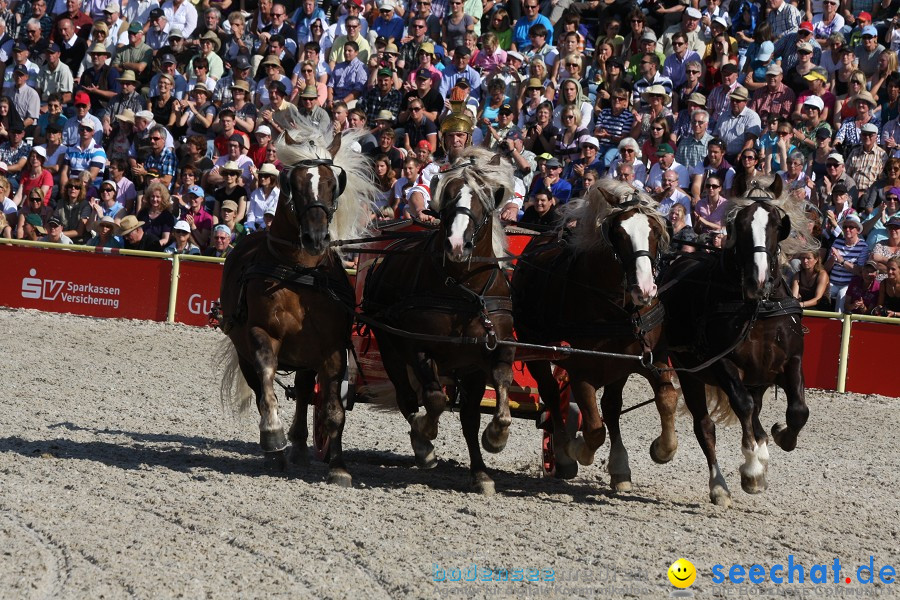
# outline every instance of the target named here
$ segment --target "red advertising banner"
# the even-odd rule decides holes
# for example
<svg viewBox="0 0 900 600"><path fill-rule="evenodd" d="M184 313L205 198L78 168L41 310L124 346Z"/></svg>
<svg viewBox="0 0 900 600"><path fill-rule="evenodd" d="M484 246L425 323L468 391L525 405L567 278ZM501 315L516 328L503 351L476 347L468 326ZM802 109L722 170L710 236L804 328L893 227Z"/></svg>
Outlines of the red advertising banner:
<svg viewBox="0 0 900 600"><path fill-rule="evenodd" d="M0 258L4 267L4 285L0 286L0 305L98 317L163 321L166 317L171 266L169 261L115 255L10 246L0 246Z"/></svg>
<svg viewBox="0 0 900 600"><path fill-rule="evenodd" d="M803 369L805 386L828 390L836 390L842 325L842 321L838 319L830 319L815 317L804 317L801 324L809 330L804 339Z"/></svg>
<svg viewBox="0 0 900 600"><path fill-rule="evenodd" d="M900 393L900 380L893 369L897 368L891 364L900 331L900 326L890 324L854 321L851 328L846 387L846 391L895 397Z"/></svg>
<svg viewBox="0 0 900 600"><path fill-rule="evenodd" d="M181 260L180 265L180 273L175 312L175 321L189 325L204 326L208 325L208 315L214 301L219 298L223 264Z"/></svg>

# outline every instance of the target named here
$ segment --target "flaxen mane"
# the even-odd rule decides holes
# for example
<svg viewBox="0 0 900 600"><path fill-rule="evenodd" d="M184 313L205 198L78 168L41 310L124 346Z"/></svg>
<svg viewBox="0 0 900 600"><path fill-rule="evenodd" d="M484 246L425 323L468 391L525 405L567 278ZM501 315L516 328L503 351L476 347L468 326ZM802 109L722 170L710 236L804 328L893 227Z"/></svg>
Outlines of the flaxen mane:
<svg viewBox="0 0 900 600"><path fill-rule="evenodd" d="M762 201L776 208L790 218L791 234L780 243L782 264L786 263L795 255L801 252L817 252L820 246L818 240L810 234L812 224L806 211L806 203L793 198L788 191L783 189L781 177L777 175L761 175L745 183L736 178L732 197L726 206L726 223L732 223L738 212L758 201ZM726 240L725 247L733 247L735 240Z"/></svg>
<svg viewBox="0 0 900 600"><path fill-rule="evenodd" d="M454 181L462 180L470 189L482 205L492 216L492 243L494 256L503 257L506 253L507 244L506 235L499 217L499 208L506 204L514 188L514 168L509 161L501 160L498 165L491 163L496 154L488 150L476 147L463 149L448 171L440 174L438 184L432 191L431 209L439 212L445 199L441 193L446 185ZM495 206L494 192L499 189L505 190L502 202Z"/></svg>
<svg viewBox="0 0 900 600"><path fill-rule="evenodd" d="M603 222L615 215L631 208L637 207L640 213L657 222L663 232L659 242L661 252L667 252L669 243L668 229L664 218L659 212L659 205L652 197L628 184L603 177L587 193L585 197L571 201L560 209L564 222L576 221L571 242L577 250L585 251L598 246L606 245L607 241L601 232Z"/></svg>
<svg viewBox="0 0 900 600"><path fill-rule="evenodd" d="M333 158L328 149L335 136L329 122L320 128L301 116L291 129L285 131L276 142L277 153L280 161L287 167L293 166L304 160L331 159L335 168L342 169L346 175L346 185L340 197L329 231L333 240L341 240L358 238L366 234L378 189L374 182L371 158L353 150L354 145L368 133L364 130L349 130L343 134L340 148Z"/></svg>

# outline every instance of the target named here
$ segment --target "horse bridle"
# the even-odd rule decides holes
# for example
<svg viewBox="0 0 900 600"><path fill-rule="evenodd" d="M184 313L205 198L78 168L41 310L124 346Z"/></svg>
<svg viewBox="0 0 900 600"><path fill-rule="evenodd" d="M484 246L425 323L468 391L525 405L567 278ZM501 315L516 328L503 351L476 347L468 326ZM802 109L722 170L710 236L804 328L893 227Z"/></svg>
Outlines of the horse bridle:
<svg viewBox="0 0 900 600"><path fill-rule="evenodd" d="M626 290L629 286L636 284L636 275L632 275L632 271L636 271L636 264L638 259L642 257L646 257L650 260L652 269L655 277L658 269L658 264L660 257L659 245L655 255L648 250L637 250L632 253L632 269L624 268L623 270ZM601 235L603 240L609 246L614 258L624 267L628 267L619 255L609 237L609 223L606 218L601 225ZM617 205L619 211L614 214L619 214L631 208L640 206L641 202L637 194L633 194L630 199Z"/></svg>
<svg viewBox="0 0 900 600"><path fill-rule="evenodd" d="M346 173L343 168L333 164L332 160L328 158L320 158L316 159L304 159L282 172L282 189L290 189L290 179L293 169L300 167L309 169L327 165L333 172L337 184L331 207L326 205L317 199L313 202L300 206L294 201L292 190L288 195L287 204L294 215L299 228L303 216L311 209L322 209L326 214L328 223L330 224L337 209L339 199L346 187L347 179Z"/></svg>
<svg viewBox="0 0 900 600"><path fill-rule="evenodd" d="M751 254L762 253L766 255L769 273L765 284L763 298L766 300L771 293L773 285L775 281L775 274L778 267L777 257L781 250L780 244L776 243L775 256L764 246L756 245L752 246ZM753 200L754 204L761 204L769 206L769 198L756 198L749 196L747 198ZM782 209L776 206L772 206L777 212L784 213ZM741 278L744 279L744 266L741 264Z"/></svg>
<svg viewBox="0 0 900 600"><path fill-rule="evenodd" d="M451 225L455 217L460 214L466 216L473 224L472 240L477 239L479 233L489 221L491 217L492 211L486 210L480 221L476 215L469 208L458 206L458 197L453 204L453 210L449 212L446 222ZM476 164L473 158L470 159L460 164L452 166L448 169L441 172L432 178L432 185L429 187L437 192L437 186L433 180L438 179L439 184L439 176L444 175L450 172L472 166ZM441 214L441 221L446 221Z"/></svg>

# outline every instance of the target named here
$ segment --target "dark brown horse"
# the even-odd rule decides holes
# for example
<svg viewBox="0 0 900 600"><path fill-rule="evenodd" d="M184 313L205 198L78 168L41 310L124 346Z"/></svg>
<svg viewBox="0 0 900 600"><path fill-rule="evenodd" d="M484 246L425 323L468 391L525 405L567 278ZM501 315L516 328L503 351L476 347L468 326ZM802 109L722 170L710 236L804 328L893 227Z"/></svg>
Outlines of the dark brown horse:
<svg viewBox="0 0 900 600"><path fill-rule="evenodd" d="M513 187L512 167L500 164L499 157L482 149L465 149L432 189L434 207L440 215L440 227L426 238L391 247L399 252L385 256L373 267L366 280L362 311L381 323L410 333L417 338L372 326L387 374L395 389L398 406L411 425L410 436L417 464L425 469L436 465L432 442L437 436L439 415L450 406L443 384L453 383L460 397L460 418L470 457L472 484L476 491L491 493L494 488L478 444L480 405L488 381L496 388L497 404L495 415L481 439L486 451L499 453L506 444L511 419L507 392L512 381L513 347L496 345L493 340L512 340L513 328L508 283L498 262L475 262L480 258L503 258L506 241L496 211ZM450 339L470 338L478 343L452 344ZM417 390L421 391L425 414L418 414L419 403Z"/></svg>
<svg viewBox="0 0 900 600"><path fill-rule="evenodd" d="M763 176L746 184L739 176L735 181L735 196L730 202L727 223L728 236L722 251L716 254L690 253L675 260L659 283L666 290L660 295L666 308L666 335L674 365L679 368L679 378L686 403L694 419L694 432L708 461L710 498L716 505L731 506L731 496L717 461L715 445L715 425L707 406L707 392L715 403L714 413L730 406L741 425L744 462L740 468L742 488L748 493L759 493L767 489L768 437L759 420L764 392L774 384L784 388L787 399L787 423L772 426L772 438L783 450L793 450L809 412L805 403L802 367L803 343L802 312L783 281L779 257L799 249L806 231L802 206L783 194L781 177Z"/></svg>
<svg viewBox="0 0 900 600"><path fill-rule="evenodd" d="M654 201L630 186L604 179L591 189L579 208L570 209L568 217L578 220L573 234L567 237L554 232L534 239L526 248L513 276L514 314L519 341L547 345L566 341L576 348L642 357L641 361L607 357L572 356L554 362L568 371L573 396L583 414L583 434L572 441L562 420L559 399L560 392L548 360L529 360L525 362L537 382L542 400L550 408L553 419L556 477L574 477L579 463L589 465L605 439L604 420L610 431L609 470L614 491L628 491L631 487L631 474L619 424L623 388L630 374L638 373L650 381L662 423L662 433L650 446L651 457L660 464L672 460L677 448L674 420L677 398L670 371L651 369L651 365L663 369L667 361L657 347L661 339L662 309L656 298L655 265L669 238L664 220L659 214ZM596 391L602 386L602 418L597 406Z"/></svg>
<svg viewBox="0 0 900 600"><path fill-rule="evenodd" d="M375 191L367 170L369 162L349 148L356 137L330 139L316 128L302 124L278 142L279 159L286 165L280 176L280 195L274 220L268 231L251 234L226 259L221 288L222 327L228 336L223 345L225 372L222 383L223 400L245 410L249 405L252 390L260 415L260 442L269 462L284 468L287 442L278 412L274 383L277 370L294 370L297 408L289 436L293 445L291 459L295 462L307 462L307 434L306 407L313 399L316 386L326 400L326 425L331 451L329 481L348 487L352 482L342 459L341 437L345 416L339 390L346 367L356 298L339 256L329 246L330 240L360 237L369 216L369 207ZM305 140L297 145L291 139Z"/></svg>

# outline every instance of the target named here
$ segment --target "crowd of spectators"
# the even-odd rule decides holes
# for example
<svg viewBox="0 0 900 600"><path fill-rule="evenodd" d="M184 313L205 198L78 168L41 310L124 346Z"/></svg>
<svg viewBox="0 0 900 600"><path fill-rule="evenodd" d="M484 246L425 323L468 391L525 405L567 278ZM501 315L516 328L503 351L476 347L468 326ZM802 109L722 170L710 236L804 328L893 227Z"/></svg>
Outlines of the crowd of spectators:
<svg viewBox="0 0 900 600"><path fill-rule="evenodd" d="M784 0L508 0L287 0L165 0L0 0L0 61L4 78L0 109L0 173L3 236L224 257L245 233L267 227L277 203L279 164L273 142L283 130L285 111L341 131L368 128L357 151L374 158L380 218L416 215L423 205L409 201L424 196L443 156L440 125L458 102L476 123L471 142L497 151L516 165L515 198L501 208L502 219L539 228L559 224L555 209L606 176L652 193L673 223L677 240L722 243L724 208L736 175L778 174L793 200L806 204L824 248L820 254L796 257L795 293L806 306L893 313L878 298L883 280L894 281L889 262L900 255L900 0L808 0L794 5Z"/></svg>

